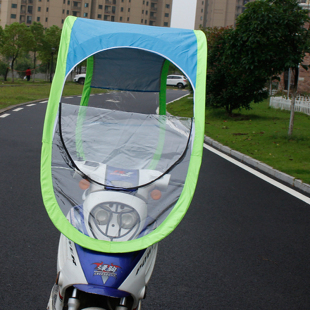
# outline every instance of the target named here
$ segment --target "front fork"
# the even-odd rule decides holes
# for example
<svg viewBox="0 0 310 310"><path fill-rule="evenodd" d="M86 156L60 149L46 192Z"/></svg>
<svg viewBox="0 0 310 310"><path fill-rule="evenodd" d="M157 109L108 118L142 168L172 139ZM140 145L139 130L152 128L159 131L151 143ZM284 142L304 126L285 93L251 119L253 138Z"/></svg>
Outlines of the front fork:
<svg viewBox="0 0 310 310"><path fill-rule="evenodd" d="M77 297L77 290L78 289L74 288L72 295L73 296L68 299L68 310L78 310L80 303L78 298Z"/></svg>
<svg viewBox="0 0 310 310"><path fill-rule="evenodd" d="M80 303L77 297L77 290L78 289L74 288L72 295L73 296L68 299L68 310L78 310ZM121 298L119 306L117 306L115 310L128 310L128 308L126 306L126 297L122 297L124 298ZM141 309L140 303L138 309L136 310Z"/></svg>
<svg viewBox="0 0 310 310"><path fill-rule="evenodd" d="M58 295L59 291L57 289L56 285L55 285L52 290L50 299L47 308L47 310L56 310L59 306L60 308L60 304L56 305L56 300L60 302ZM80 305L80 301L77 297L78 289L74 288L72 295L68 300L68 310L78 310ZM127 301L125 296L124 297L120 299L120 304L117 306L115 310L129 310L126 306ZM137 308L134 310L141 310L141 301L140 301Z"/></svg>

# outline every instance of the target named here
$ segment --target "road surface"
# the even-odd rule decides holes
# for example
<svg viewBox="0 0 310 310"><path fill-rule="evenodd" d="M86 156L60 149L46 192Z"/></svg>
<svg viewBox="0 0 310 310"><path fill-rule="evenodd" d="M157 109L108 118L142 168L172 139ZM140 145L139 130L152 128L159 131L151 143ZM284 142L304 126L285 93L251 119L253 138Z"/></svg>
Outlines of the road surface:
<svg viewBox="0 0 310 310"><path fill-rule="evenodd" d="M160 243L157 263L148 290L147 297L143 304L143 310L232 309L310 309L310 246L310 206L305 202L270 184L208 150L205 149L199 180L193 201L186 216L174 232ZM1 270L0 285L0 309L28 310L45 309L51 288L56 276L56 262L59 233L49 219L43 205L40 191L39 172L42 129L46 103L38 103L5 112L6 117L0 117L0 204L1 208L0 241L1 250L0 261ZM93 103L102 102L104 94L90 97ZM170 90L169 95L180 96L179 91ZM76 97L62 100L69 103L75 102ZM113 105L120 102L107 101Z"/></svg>

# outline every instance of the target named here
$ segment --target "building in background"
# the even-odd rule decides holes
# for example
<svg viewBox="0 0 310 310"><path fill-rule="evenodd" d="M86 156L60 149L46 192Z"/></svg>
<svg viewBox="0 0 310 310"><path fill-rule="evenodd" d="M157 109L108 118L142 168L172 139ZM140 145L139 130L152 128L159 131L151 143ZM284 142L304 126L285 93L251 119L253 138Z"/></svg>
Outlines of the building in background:
<svg viewBox="0 0 310 310"><path fill-rule="evenodd" d="M196 14L195 25L195 29L199 29L201 27L219 27L234 26L236 18L245 11L245 5L249 2L256 1L254 0L197 0Z"/></svg>
<svg viewBox="0 0 310 310"><path fill-rule="evenodd" d="M309 11L310 7L310 0L299 0L299 5L304 9L308 9Z"/></svg>
<svg viewBox="0 0 310 310"><path fill-rule="evenodd" d="M0 0L0 24L3 28L6 24L10 24L15 22L24 23L28 25L35 21L41 23L44 27L48 28L54 24L61 28L65 19L69 15L93 19L128 23L149 25L169 27L170 23L172 6L172 0L79 0L4 0Z"/></svg>

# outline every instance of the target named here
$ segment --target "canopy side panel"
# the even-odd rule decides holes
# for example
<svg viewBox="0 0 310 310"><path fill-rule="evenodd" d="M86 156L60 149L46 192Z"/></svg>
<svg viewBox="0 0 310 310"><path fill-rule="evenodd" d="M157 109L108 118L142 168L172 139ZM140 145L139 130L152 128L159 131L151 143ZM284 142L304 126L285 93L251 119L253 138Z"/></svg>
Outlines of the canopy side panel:
<svg viewBox="0 0 310 310"><path fill-rule="evenodd" d="M189 30L161 27L144 26L132 24L126 24L126 28L122 23L114 23L102 21L92 20L81 18L77 18L73 28L71 38L67 62L66 72L69 73L74 67L74 66L90 56L103 50L118 47L129 47L143 49L159 54L168 59L180 68L191 81L194 88L196 84L196 65L197 61L196 37L193 31Z"/></svg>
<svg viewBox="0 0 310 310"><path fill-rule="evenodd" d="M99 88L114 89L130 91L159 92L160 88L160 80L159 78L164 58L153 53L148 53L142 50L130 48L115 48L117 49L112 49L101 52L94 55L94 77L91 86Z"/></svg>
<svg viewBox="0 0 310 310"><path fill-rule="evenodd" d="M161 74L161 82L159 98L159 114L162 115L166 115L166 85L169 67L169 63L170 64L168 60L166 60L163 65L162 71Z"/></svg>
<svg viewBox="0 0 310 310"><path fill-rule="evenodd" d="M58 203L56 199L53 186L51 166L52 158L52 145L54 129L54 125L57 119L59 104L66 75L66 71L65 71L70 39L71 31L76 19L75 17L68 17L65 21L62 33L58 55L56 70L51 88L44 124L42 141L41 162L41 188L44 204L51 220L58 230L67 236L79 235L80 242L86 244L88 243L90 238L77 231L70 225L68 225L68 221L64 215L60 212ZM109 249L109 243L102 241L104 248Z"/></svg>
<svg viewBox="0 0 310 310"><path fill-rule="evenodd" d="M94 57L92 56L87 59L87 63L86 76L84 84L82 96L80 105L83 106L88 106L89 99L91 91L91 84L93 77L94 59Z"/></svg>

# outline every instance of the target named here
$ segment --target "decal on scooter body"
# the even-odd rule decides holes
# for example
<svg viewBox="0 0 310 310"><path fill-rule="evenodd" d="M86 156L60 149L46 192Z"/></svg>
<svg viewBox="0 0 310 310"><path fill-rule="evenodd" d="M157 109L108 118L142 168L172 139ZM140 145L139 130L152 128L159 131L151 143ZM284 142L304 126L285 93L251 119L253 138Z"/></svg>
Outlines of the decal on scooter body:
<svg viewBox="0 0 310 310"><path fill-rule="evenodd" d="M106 189L114 189L113 187L124 187L123 190L130 191L136 191L136 189L130 190L125 188L130 187L135 187L139 185L139 171L135 169L121 169L110 166L107 166L106 175L106 184L111 186L112 187L107 186L106 185Z"/></svg>
<svg viewBox="0 0 310 310"><path fill-rule="evenodd" d="M98 285L113 288L118 288L127 277L134 268L144 254L145 250L137 251L139 252L121 253L111 254L92 251L84 248L76 244L76 248L84 274L87 280L90 285Z"/></svg>

